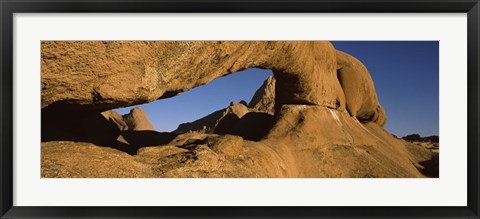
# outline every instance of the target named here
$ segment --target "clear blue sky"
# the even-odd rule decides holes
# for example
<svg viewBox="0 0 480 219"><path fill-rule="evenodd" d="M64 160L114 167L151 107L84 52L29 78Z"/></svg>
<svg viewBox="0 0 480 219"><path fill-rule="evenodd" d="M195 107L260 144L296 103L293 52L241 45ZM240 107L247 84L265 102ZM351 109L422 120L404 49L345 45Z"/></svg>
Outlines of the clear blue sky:
<svg viewBox="0 0 480 219"><path fill-rule="evenodd" d="M372 76L380 102L385 109L388 119L385 129L400 137L417 132L422 136L438 135L439 125L439 69L438 42L426 41L419 42L407 41L331 41L337 49L351 54L364 63ZM219 78L204 86L198 87L174 97L160 100L147 104L139 105L147 114L154 127L159 131L174 131L180 123L193 121L220 109L227 107L231 101L237 101L244 100L249 102L254 93L268 76L272 74L270 70L250 69ZM122 114L127 114L131 107L115 110Z"/></svg>

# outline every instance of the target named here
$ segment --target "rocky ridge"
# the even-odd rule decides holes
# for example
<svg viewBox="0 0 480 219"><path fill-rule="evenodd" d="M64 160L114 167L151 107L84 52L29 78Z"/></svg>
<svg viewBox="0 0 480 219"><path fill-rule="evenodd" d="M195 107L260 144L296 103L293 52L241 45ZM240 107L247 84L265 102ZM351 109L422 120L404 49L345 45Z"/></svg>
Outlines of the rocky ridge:
<svg viewBox="0 0 480 219"><path fill-rule="evenodd" d="M136 107L131 109L129 113L124 115L121 115L116 112L112 110L107 111L100 113L108 120L110 120L116 123L120 130L125 131L129 130L132 131L136 131L149 130L153 131L155 130L153 126L149 120L145 112L140 108Z"/></svg>
<svg viewBox="0 0 480 219"><path fill-rule="evenodd" d="M239 118L241 118L251 110L244 104L232 101L229 106L223 109L214 112L206 116L192 122L180 124L177 129L173 131L174 133L181 134L189 132L193 132L212 133L214 132L215 128L222 119L228 115L233 114Z"/></svg>
<svg viewBox="0 0 480 219"><path fill-rule="evenodd" d="M275 80L273 76L269 76L264 82L260 88L258 88L247 107L246 101L241 101L238 103L232 101L229 107L219 110L192 122L180 124L178 128L173 132L180 134L188 132L216 133L235 133L223 129L227 127L219 127L216 132L214 132L218 124L224 126L228 123L235 121L240 121L245 114L252 112L249 116L256 114L254 112L273 114L274 114L275 88ZM233 124L228 127L232 128ZM266 114L264 117L268 117ZM240 127L236 129L241 129ZM235 115L228 115L233 114Z"/></svg>
<svg viewBox="0 0 480 219"><path fill-rule="evenodd" d="M253 109L253 111L262 112L268 113L273 115L275 111L274 112L275 100L275 85L276 81L274 77L273 76L269 76L264 82L260 88L254 93L254 95L248 105L249 108Z"/></svg>

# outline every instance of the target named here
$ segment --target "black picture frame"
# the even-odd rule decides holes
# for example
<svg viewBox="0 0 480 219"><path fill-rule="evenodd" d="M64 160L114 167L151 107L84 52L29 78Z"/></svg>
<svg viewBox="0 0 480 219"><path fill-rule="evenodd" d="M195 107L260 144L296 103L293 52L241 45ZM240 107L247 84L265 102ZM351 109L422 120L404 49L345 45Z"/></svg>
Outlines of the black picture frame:
<svg viewBox="0 0 480 219"><path fill-rule="evenodd" d="M121 217L144 218L261 218L301 218L305 217L326 218L389 218L479 218L479 149L478 117L479 55L479 18L480 6L478 0L370 0L262 0L144 0L140 1L130 0L87 0L83 1L51 0L0 0L1 16L1 54L0 63L1 69L0 80L1 84L0 115L1 127L0 138L1 142L0 167L0 212L1 218L65 218L69 217L84 218L116 218ZM13 138L13 61L13 13L85 13L95 13L147 13L202 13L207 12L250 13L327 13L411 13L415 12L434 13L468 13L468 156L468 206L464 207L311 207L120 207L27 207L13 206L13 162L12 153L14 145Z"/></svg>

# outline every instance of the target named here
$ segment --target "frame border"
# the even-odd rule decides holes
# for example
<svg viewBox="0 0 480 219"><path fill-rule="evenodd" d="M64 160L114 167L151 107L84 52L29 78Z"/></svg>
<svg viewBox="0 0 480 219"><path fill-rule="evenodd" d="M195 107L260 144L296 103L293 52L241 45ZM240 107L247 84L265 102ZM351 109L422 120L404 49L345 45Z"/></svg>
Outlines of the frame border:
<svg viewBox="0 0 480 219"><path fill-rule="evenodd" d="M0 140L1 144L0 155L0 218L64 218L68 217L85 218L116 218L120 217L143 218L233 218L301 218L305 217L326 218L438 218L479 218L479 162L480 154L478 149L480 136L478 131L479 119L478 115L479 99L479 43L480 7L479 0L370 0L250 0L234 0L230 1L214 0L97 0L72 1L61 0L0 0L1 21L0 30L1 34L0 43L1 52L0 57L0 122ZM212 207L23 207L13 206L13 74L13 13L20 13L322 13L467 13L468 73L468 139L467 170L468 174L467 191L468 207Z"/></svg>

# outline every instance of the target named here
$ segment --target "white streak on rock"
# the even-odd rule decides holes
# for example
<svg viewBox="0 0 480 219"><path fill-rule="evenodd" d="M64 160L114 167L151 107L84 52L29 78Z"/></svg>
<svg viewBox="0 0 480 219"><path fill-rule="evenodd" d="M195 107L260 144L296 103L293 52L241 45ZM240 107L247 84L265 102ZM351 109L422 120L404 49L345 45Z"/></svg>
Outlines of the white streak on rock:
<svg viewBox="0 0 480 219"><path fill-rule="evenodd" d="M335 111L331 109L329 109L329 110L336 122L339 126L343 126L336 112L337 111Z"/></svg>

